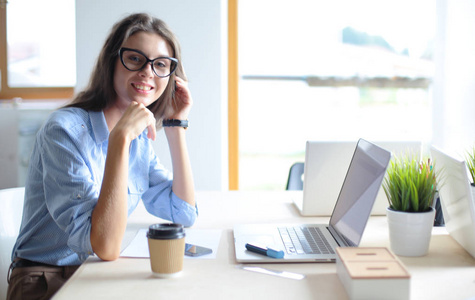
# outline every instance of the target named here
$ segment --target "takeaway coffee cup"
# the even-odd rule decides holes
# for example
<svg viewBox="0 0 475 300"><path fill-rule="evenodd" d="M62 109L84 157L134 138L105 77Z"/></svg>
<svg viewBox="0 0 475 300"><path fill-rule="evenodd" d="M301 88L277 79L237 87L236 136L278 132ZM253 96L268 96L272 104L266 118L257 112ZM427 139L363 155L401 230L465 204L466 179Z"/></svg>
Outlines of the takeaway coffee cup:
<svg viewBox="0 0 475 300"><path fill-rule="evenodd" d="M155 276L165 278L178 276L181 272L183 268L183 263L185 248L185 234L183 226L181 224L171 223L161 223L150 225L147 234L150 256L151 269Z"/></svg>

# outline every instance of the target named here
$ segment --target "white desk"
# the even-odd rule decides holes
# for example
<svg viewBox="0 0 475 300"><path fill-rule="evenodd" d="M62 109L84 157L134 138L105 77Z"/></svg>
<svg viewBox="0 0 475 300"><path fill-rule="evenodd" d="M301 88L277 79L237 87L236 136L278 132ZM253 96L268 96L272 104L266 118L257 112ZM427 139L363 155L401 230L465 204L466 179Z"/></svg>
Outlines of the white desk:
<svg viewBox="0 0 475 300"><path fill-rule="evenodd" d="M197 192L197 198L200 216L193 228L223 230L216 259L187 259L184 263L184 272L181 277L172 279L160 279L152 277L148 259L122 258L112 262L104 262L94 257L89 258L57 294L55 299L226 299L348 299L336 273L335 263L266 264L260 265L266 268L305 274L306 278L300 281L246 271L238 268L234 256L232 227L237 223L283 223L328 222L328 218L301 218L290 200L290 192ZM468 299L475 296L475 260L448 235L444 228L436 227L433 232L428 256L415 258L399 257L411 274L411 299ZM386 216L370 217L361 246L389 246ZM144 206L139 206L130 219L125 243L131 240L138 228L145 228L159 220L145 212Z"/></svg>

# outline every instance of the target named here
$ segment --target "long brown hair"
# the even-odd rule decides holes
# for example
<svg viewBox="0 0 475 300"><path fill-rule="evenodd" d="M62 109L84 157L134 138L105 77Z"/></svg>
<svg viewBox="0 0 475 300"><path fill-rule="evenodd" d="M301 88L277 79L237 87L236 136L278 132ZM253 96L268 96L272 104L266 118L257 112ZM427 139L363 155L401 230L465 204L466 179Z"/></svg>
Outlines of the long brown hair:
<svg viewBox="0 0 475 300"><path fill-rule="evenodd" d="M87 88L78 94L74 99L67 107L79 107L87 110L98 111L102 110L115 101L117 96L113 83L116 61L118 58L118 52L122 45L129 37L138 32L146 32L155 33L162 37L168 43L172 50L171 56L178 59L178 65L175 71L170 77L168 84L163 93L159 98L148 107L154 114L157 121L157 125L161 124L164 115L168 115L173 108L172 102L174 101L175 75L187 81L181 62L181 49L177 38L165 23L161 20L144 13L130 15L115 24L106 40L98 58Z"/></svg>

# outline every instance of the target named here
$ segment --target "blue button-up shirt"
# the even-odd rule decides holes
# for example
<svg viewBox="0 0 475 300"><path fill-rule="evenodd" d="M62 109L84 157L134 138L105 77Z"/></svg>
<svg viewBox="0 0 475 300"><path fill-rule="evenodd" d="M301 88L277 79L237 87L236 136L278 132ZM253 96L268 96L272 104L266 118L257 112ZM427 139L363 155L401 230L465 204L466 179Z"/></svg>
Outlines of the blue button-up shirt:
<svg viewBox="0 0 475 300"><path fill-rule="evenodd" d="M109 132L103 112L86 111L79 108L64 108L53 112L38 133L30 162L26 184L23 217L19 236L13 250L12 259L17 257L54 265L80 265L93 251L90 241L91 216L99 196L103 178L108 145ZM128 214L131 215L141 198L148 212L158 217L188 226L193 224L197 215L196 208L176 196L172 191L172 175L160 165L145 131L132 142L130 148L128 183Z"/></svg>

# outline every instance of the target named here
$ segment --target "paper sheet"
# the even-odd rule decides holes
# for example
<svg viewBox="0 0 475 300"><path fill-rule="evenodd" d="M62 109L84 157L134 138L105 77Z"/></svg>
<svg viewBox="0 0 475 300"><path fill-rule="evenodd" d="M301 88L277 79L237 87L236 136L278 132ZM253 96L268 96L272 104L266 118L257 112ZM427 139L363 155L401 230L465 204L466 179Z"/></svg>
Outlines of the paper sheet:
<svg viewBox="0 0 475 300"><path fill-rule="evenodd" d="M251 266L245 265L238 265L237 267L244 270L256 272L269 275L277 276L290 279L301 280L305 278L305 275L301 274L284 271L280 271L272 270L260 267Z"/></svg>
<svg viewBox="0 0 475 300"><path fill-rule="evenodd" d="M185 256L185 259L215 259L220 240L222 230L204 229L185 229L186 234L185 241L188 243L213 249L213 253L197 257L193 257ZM121 257L148 258L150 257L149 253L147 237L146 236L148 228L143 228L138 231L136 235L129 245L121 252Z"/></svg>

